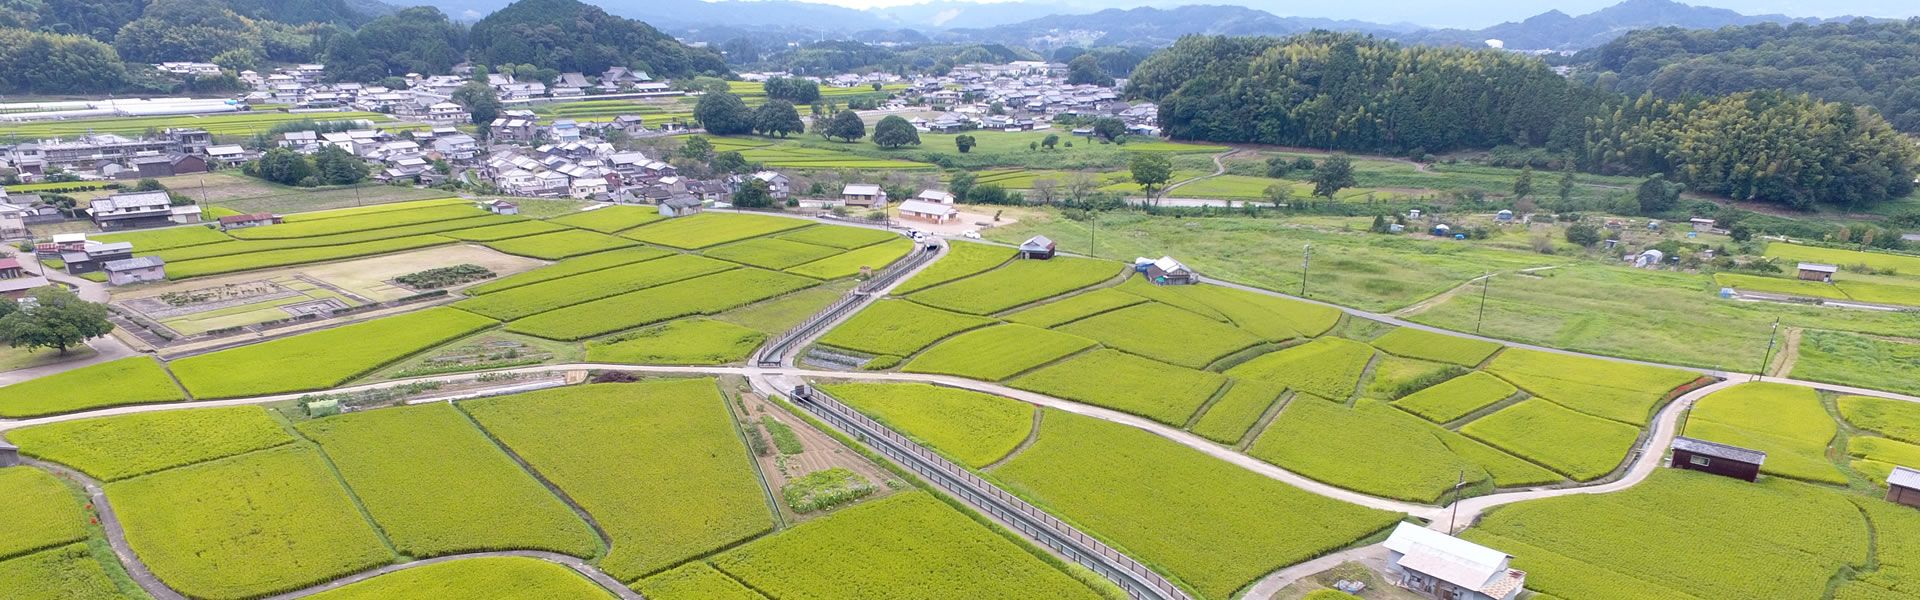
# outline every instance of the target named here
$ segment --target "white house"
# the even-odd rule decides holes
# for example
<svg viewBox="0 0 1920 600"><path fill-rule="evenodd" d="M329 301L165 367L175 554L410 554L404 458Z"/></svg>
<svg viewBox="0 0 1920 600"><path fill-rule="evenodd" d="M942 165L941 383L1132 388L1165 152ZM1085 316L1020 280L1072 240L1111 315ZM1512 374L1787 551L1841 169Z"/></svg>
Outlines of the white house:
<svg viewBox="0 0 1920 600"><path fill-rule="evenodd" d="M884 208L888 202L887 193L877 184L848 184L843 187L842 198L845 205L853 207Z"/></svg>
<svg viewBox="0 0 1920 600"><path fill-rule="evenodd" d="M917 198L903 201L899 207L900 214L903 219L913 219L936 223L946 223L957 216L957 211L952 205L926 201Z"/></svg>
<svg viewBox="0 0 1920 600"><path fill-rule="evenodd" d="M450 102L438 102L427 107L426 119L429 123L440 124L452 124L465 123L471 119L470 113L458 104Z"/></svg>
<svg viewBox="0 0 1920 600"><path fill-rule="evenodd" d="M603 177L583 177L572 180L569 187L569 195L575 198L584 199L606 194L609 189L608 181Z"/></svg>
<svg viewBox="0 0 1920 600"><path fill-rule="evenodd" d="M760 171L753 174L753 178L766 183L770 197L776 200L783 201L789 197L791 192L791 185L788 177L775 171Z"/></svg>
<svg viewBox="0 0 1920 600"><path fill-rule="evenodd" d="M951 205L955 203L956 198L952 193L939 190L928 189L920 192L914 199L932 203Z"/></svg>
<svg viewBox="0 0 1920 600"><path fill-rule="evenodd" d="M1510 568L1510 555L1433 530L1404 522L1399 524L1384 544L1389 551L1388 579L1394 584L1429 598L1455 600L1514 600L1524 586L1526 572Z"/></svg>
<svg viewBox="0 0 1920 600"><path fill-rule="evenodd" d="M208 157L212 160L221 164L232 165L244 162L246 157L244 148L239 145L229 144L223 145L211 146L207 148Z"/></svg>

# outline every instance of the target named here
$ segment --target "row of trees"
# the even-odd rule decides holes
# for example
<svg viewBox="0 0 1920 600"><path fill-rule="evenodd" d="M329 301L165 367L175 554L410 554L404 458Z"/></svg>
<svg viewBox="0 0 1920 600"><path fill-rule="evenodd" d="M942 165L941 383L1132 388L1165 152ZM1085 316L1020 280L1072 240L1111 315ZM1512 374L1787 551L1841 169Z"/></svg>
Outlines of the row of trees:
<svg viewBox="0 0 1920 600"><path fill-rule="evenodd" d="M1778 93L1746 93L1708 99L1678 100L1613 95L1567 81L1534 59L1506 52L1402 46L1369 38L1321 32L1288 38L1187 37L1143 63L1130 77L1129 92L1159 102L1161 125L1175 138L1304 146L1359 152L1421 156L1430 152L1515 146L1543 148L1586 172L1631 175L1666 174L1671 181L1740 199L1773 202L1804 208L1820 202L1858 208L1912 192L1918 151L1872 110Z"/></svg>

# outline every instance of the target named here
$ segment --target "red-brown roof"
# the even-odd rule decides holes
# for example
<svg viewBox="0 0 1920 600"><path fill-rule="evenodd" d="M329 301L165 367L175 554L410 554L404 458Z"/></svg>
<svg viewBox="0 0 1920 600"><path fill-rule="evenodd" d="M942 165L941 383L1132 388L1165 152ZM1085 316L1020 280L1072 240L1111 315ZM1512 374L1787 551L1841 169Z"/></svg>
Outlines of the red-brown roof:
<svg viewBox="0 0 1920 600"><path fill-rule="evenodd" d="M10 258L0 259L0 270L21 268L21 264L16 259Z"/></svg>

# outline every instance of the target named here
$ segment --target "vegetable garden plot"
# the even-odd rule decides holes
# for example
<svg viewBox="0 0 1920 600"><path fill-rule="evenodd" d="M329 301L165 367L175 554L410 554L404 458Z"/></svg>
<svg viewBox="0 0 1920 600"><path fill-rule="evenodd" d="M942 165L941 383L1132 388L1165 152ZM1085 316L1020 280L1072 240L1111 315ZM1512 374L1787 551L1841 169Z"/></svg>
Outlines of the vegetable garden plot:
<svg viewBox="0 0 1920 600"><path fill-rule="evenodd" d="M0 417L19 418L133 404L184 401L187 397L156 360L143 356L134 356L73 369L0 387Z"/></svg>
<svg viewBox="0 0 1920 600"><path fill-rule="evenodd" d="M234 229L227 233L232 237L244 240L280 239L322 236L483 216L489 213L471 205L442 205L413 209L360 214L332 218L309 220L300 220L265 226Z"/></svg>
<svg viewBox="0 0 1920 600"><path fill-rule="evenodd" d="M1354 394L1360 379L1373 353L1372 346L1341 338L1319 338L1307 343L1260 356L1227 370L1226 374L1237 378L1262 380L1287 386L1292 389L1337 401L1343 401Z"/></svg>
<svg viewBox="0 0 1920 600"><path fill-rule="evenodd" d="M1040 327L1053 327L1095 315L1146 302L1144 298L1111 288L1102 288L1020 310L1007 316L1008 321Z"/></svg>
<svg viewBox="0 0 1920 600"><path fill-rule="evenodd" d="M1486 469L1452 452L1440 439L1445 435L1456 435L1373 400L1361 399L1354 408L1305 396L1296 396L1247 451L1251 455L1313 479L1367 494L1433 504L1450 491L1463 473L1469 485L1491 479Z"/></svg>
<svg viewBox="0 0 1920 600"><path fill-rule="evenodd" d="M773 270L780 270L828 257L842 252L837 248L771 238L754 238L705 250L704 254L710 257Z"/></svg>
<svg viewBox="0 0 1920 600"><path fill-rule="evenodd" d="M437 307L268 341L175 360L169 365L188 391L201 399L225 398L302 391L334 387L417 352L496 324L494 320L453 308Z"/></svg>
<svg viewBox="0 0 1920 600"><path fill-rule="evenodd" d="M613 540L612 549L599 565L611 575L629 582L672 565L769 531L774 524L762 488L713 379L701 378L567 387L470 401L463 405L486 429L591 514Z"/></svg>
<svg viewBox="0 0 1920 600"><path fill-rule="evenodd" d="M222 600L252 598L305 587L385 564L394 558L316 451L304 446L286 446L107 484L106 492L125 526L128 543L159 579L189 597Z"/></svg>
<svg viewBox="0 0 1920 600"><path fill-rule="evenodd" d="M1478 365L1503 346L1497 343L1458 336L1435 333L1410 327L1399 327L1372 341L1373 345L1389 353L1401 356L1453 364L1471 368Z"/></svg>
<svg viewBox="0 0 1920 600"><path fill-rule="evenodd" d="M1048 409L1038 442L992 471L993 478L1011 483L1012 489L1137 558L1198 591L1200 597L1224 600L1245 585L1275 569L1338 549L1395 523L1402 515L1355 506L1305 492L1140 429Z"/></svg>
<svg viewBox="0 0 1920 600"><path fill-rule="evenodd" d="M829 332L818 341L824 345L877 355L908 356L933 343L957 333L995 323L993 319L951 312L900 299L883 299L871 305Z"/></svg>
<svg viewBox="0 0 1920 600"><path fill-rule="evenodd" d="M1252 428L1285 391L1284 386L1255 380L1232 380L1229 388L1211 405L1191 429L1194 433L1223 444L1234 445Z"/></svg>
<svg viewBox="0 0 1920 600"><path fill-rule="evenodd" d="M0 558L14 557L40 550L52 548L83 540L89 535L85 525L91 516L85 512L72 492L58 478L34 467L16 466L0 469L0 490L6 490L0 497L0 530L8 533L0 539Z"/></svg>
<svg viewBox="0 0 1920 600"><path fill-rule="evenodd" d="M1827 457L1827 448L1837 433L1837 424L1825 409L1816 390L1804 387L1761 382L1742 384L1713 393L1697 401L1688 415L1685 434L1691 437L1765 451L1768 455L1761 471L1771 474L1818 482L1845 484L1847 479Z"/></svg>
<svg viewBox="0 0 1920 600"><path fill-rule="evenodd" d="M12 600L128 600L132 597L121 592L86 543L77 542L0 561L0 596Z"/></svg>
<svg viewBox="0 0 1920 600"><path fill-rule="evenodd" d="M437 403L345 414L298 424L300 432L317 442L374 521L378 523L400 553L417 558L496 549L535 549L592 558L601 543L585 522L491 442L450 404Z"/></svg>
<svg viewBox="0 0 1920 600"><path fill-rule="evenodd" d="M677 248L694 250L808 226L811 222L803 219L751 214L702 213L673 219L625 232L623 236L643 242Z"/></svg>
<svg viewBox="0 0 1920 600"><path fill-rule="evenodd" d="M577 340L691 315L710 315L816 285L816 280L752 268L739 268L597 300L539 314L511 322L507 330L557 340Z"/></svg>
<svg viewBox="0 0 1920 600"><path fill-rule="evenodd" d="M969 331L942 342L925 351L905 366L903 370L911 372L947 374L989 381L997 381L1094 346L1096 341L1068 334L1016 324L1004 324Z"/></svg>
<svg viewBox="0 0 1920 600"><path fill-rule="evenodd" d="M619 249L572 258L547 266L498 279L468 288L464 291L469 295L482 295L570 276L663 257L674 254L665 250L644 246Z"/></svg>
<svg viewBox="0 0 1920 600"><path fill-rule="evenodd" d="M588 211L577 212L549 219L546 222L606 233L613 233L656 222L664 219L656 209L634 206L614 205Z"/></svg>
<svg viewBox="0 0 1920 600"><path fill-rule="evenodd" d="M24 454L67 465L97 479L111 481L269 448L295 441L264 409L256 406L233 406L129 414L51 423L9 431L8 438L21 447Z"/></svg>
<svg viewBox="0 0 1920 600"><path fill-rule="evenodd" d="M514 600L538 598L544 600L609 600L614 597L598 585L565 566L534 558L518 557L478 557L410 568L311 595L311 600L380 600L406 598L439 598L469 600Z"/></svg>
<svg viewBox="0 0 1920 600"><path fill-rule="evenodd" d="M1434 422L1443 424L1453 421L1512 396L1518 392L1517 388L1496 377L1477 370L1411 394L1393 402L1393 405Z"/></svg>
<svg viewBox="0 0 1920 600"><path fill-rule="evenodd" d="M697 365L718 365L744 361L766 337L766 333L729 322L698 318L678 320L601 340L587 342L587 358L592 362L639 364Z"/></svg>
<svg viewBox="0 0 1920 600"><path fill-rule="evenodd" d="M704 562L693 562L644 579L632 586L650 600L766 600L763 596Z"/></svg>
<svg viewBox="0 0 1920 600"><path fill-rule="evenodd" d="M487 242L567 230L564 227L543 221L533 221L529 220L451 231L444 234L448 237L461 240Z"/></svg>
<svg viewBox="0 0 1920 600"><path fill-rule="evenodd" d="M1549 398L1562 405L1587 414L1636 425L1645 425L1666 393L1697 378L1694 372L1577 356L1517 348L1502 352L1486 369L1532 394Z"/></svg>
<svg viewBox="0 0 1920 600"><path fill-rule="evenodd" d="M1638 436L1639 430L1631 426L1581 413L1537 396L1468 423L1460 429L1461 433L1549 468L1578 481L1588 481L1608 474L1622 463Z"/></svg>
<svg viewBox="0 0 1920 600"><path fill-rule="evenodd" d="M826 280L845 278L860 274L863 266L876 272L894 263L916 249L918 245L908 239L900 238L846 252L786 269L790 273Z"/></svg>
<svg viewBox="0 0 1920 600"><path fill-rule="evenodd" d="M404 251L452 243L456 240L438 235L418 235L349 244L264 251L220 256L167 263L168 279L176 280L269 268L354 258Z"/></svg>
<svg viewBox="0 0 1920 600"><path fill-rule="evenodd" d="M1862 429L1873 431L1894 439L1920 445L1920 404L1875 397L1850 395L1838 397L1837 404L1841 415L1850 423Z"/></svg>
<svg viewBox="0 0 1920 600"><path fill-rule="evenodd" d="M894 294L903 295L944 283L982 273L1004 264L1013 257L1014 251L1006 247L977 243L956 241L948 243L948 250L934 263L896 287Z"/></svg>
<svg viewBox="0 0 1920 600"><path fill-rule="evenodd" d="M1629 600L1687 598L1821 598L1841 565L1864 565L1870 539L1865 518L1843 495L1818 487L1777 478L1751 483L1692 471L1659 469L1646 481L1625 491L1606 494L1573 495L1514 504L1490 512L1462 537L1517 556L1512 566L1529 571L1528 588L1563 598L1620 598Z"/></svg>
<svg viewBox="0 0 1920 600"><path fill-rule="evenodd" d="M1120 265L1110 261L1064 257L1046 260L1017 260L999 268L912 294L909 299L940 308L973 314L991 314L1100 283L1118 275Z"/></svg>
<svg viewBox="0 0 1920 600"><path fill-rule="evenodd" d="M721 554L712 561L718 569L767 594L785 600L860 598L1037 598L1097 600L1103 596L1052 564L923 492L908 492L856 506L797 526L782 533Z"/></svg>
<svg viewBox="0 0 1920 600"><path fill-rule="evenodd" d="M890 230L859 227L824 225L815 225L775 236L780 239L838 248L847 250L864 247L890 240L902 239L901 235Z"/></svg>
<svg viewBox="0 0 1920 600"><path fill-rule="evenodd" d="M548 260L557 260L575 256L616 249L636 245L631 240L583 230L567 230L532 236L506 239L485 243L488 247L506 253Z"/></svg>
<svg viewBox="0 0 1920 600"><path fill-rule="evenodd" d="M512 320L595 300L736 268L732 263L695 255L676 254L662 258L612 267L526 285L462 300L453 305L457 308L501 320Z"/></svg>
<svg viewBox="0 0 1920 600"><path fill-rule="evenodd" d="M920 383L849 383L819 385L820 389L854 408L971 468L981 468L1008 455L1032 433L1034 407L1023 402L990 394Z"/></svg>
<svg viewBox="0 0 1920 600"><path fill-rule="evenodd" d="M1097 340L1110 347L1174 365L1197 369L1204 368L1222 357L1258 344L1264 340L1236 328L1168 305L1148 302L1096 315L1061 326L1057 330Z"/></svg>
<svg viewBox="0 0 1920 600"><path fill-rule="evenodd" d="M1010 382L1014 387L1143 416L1178 427L1184 426L1196 411L1220 389L1228 378L1221 375L1162 363L1109 349L1101 349L1041 368Z"/></svg>

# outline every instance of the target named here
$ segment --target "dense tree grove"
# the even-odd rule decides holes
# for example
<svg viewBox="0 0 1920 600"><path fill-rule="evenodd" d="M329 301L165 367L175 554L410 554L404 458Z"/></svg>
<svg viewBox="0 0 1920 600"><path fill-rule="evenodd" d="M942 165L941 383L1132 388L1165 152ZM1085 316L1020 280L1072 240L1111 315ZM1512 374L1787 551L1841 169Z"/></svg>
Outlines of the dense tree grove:
<svg viewBox="0 0 1920 600"><path fill-rule="evenodd" d="M1764 90L1803 92L1824 100L1874 106L1899 130L1920 133L1920 18L1895 22L1862 21L1788 25L1768 24L1712 29L1657 28L1630 32L1603 46L1582 52L1575 61L1581 79L1599 86L1632 95L1648 92L1665 99Z"/></svg>
<svg viewBox="0 0 1920 600"><path fill-rule="evenodd" d="M1858 207L1912 192L1916 148L1872 110L1780 93L1745 93L1709 99L1663 100L1648 95L1625 97L1567 81L1535 59L1507 52L1407 46L1350 35L1319 32L1290 38L1187 37L1141 64L1130 77L1129 93L1159 102L1161 125L1175 138L1276 144L1416 156L1432 152L1512 146L1541 148L1588 172L1639 175L1661 173L1688 188L1805 208L1819 202Z"/></svg>
<svg viewBox="0 0 1920 600"><path fill-rule="evenodd" d="M113 91L124 87L128 80L128 72L113 49L106 44L83 36L40 33L19 29L0 28L0 93L60 93Z"/></svg>
<svg viewBox="0 0 1920 600"><path fill-rule="evenodd" d="M469 33L470 57L484 64L533 64L562 71L599 73L611 66L625 66L659 77L684 77L696 74L725 74L729 70L719 54L710 50L692 48L642 22L613 16L599 8L574 0L520 0L491 14L474 24Z"/></svg>
<svg viewBox="0 0 1920 600"><path fill-rule="evenodd" d="M328 38L322 59L328 66L327 77L337 81L373 82L389 76L399 76L410 72L428 74L443 73L463 60L466 49L466 32L433 7L413 7L373 20L352 33L343 33Z"/></svg>
<svg viewBox="0 0 1920 600"><path fill-rule="evenodd" d="M724 93L708 93L699 99L694 110L694 118L699 121L706 131L718 135L730 135L748 133L754 131L756 124L755 114L736 94Z"/></svg>

